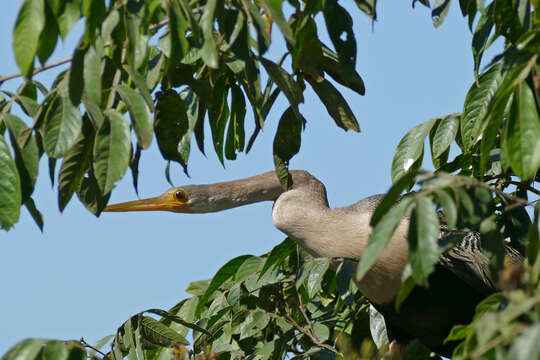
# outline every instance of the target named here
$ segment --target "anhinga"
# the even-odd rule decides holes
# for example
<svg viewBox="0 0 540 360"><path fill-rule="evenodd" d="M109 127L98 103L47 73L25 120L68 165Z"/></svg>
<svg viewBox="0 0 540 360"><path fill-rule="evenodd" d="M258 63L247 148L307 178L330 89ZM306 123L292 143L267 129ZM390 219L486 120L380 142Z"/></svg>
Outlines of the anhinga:
<svg viewBox="0 0 540 360"><path fill-rule="evenodd" d="M315 257L359 259L365 250L370 232L370 219L382 195L371 196L347 207L330 209L324 185L307 171L291 171L294 186L289 190L284 192L275 173L271 172L239 180L206 185L191 185L171 189L158 197L112 205L104 209L110 212L164 210L181 213L202 213L215 212L262 201L274 201L272 216L274 225L290 237ZM477 304L483 299L497 290L489 275L489 261L480 249L480 239L476 232L465 232L455 247L441 257L434 271L428 279L429 287L415 287L396 313L394 301L401 285L401 276L408 257L408 219L403 219L397 228L384 252L364 277L356 282L360 291L384 317L389 338L395 351L401 352L404 345L416 338L433 351L449 357L457 343L443 343L451 328L457 324L466 324L471 321ZM512 262L522 261L516 251L509 250Z"/></svg>

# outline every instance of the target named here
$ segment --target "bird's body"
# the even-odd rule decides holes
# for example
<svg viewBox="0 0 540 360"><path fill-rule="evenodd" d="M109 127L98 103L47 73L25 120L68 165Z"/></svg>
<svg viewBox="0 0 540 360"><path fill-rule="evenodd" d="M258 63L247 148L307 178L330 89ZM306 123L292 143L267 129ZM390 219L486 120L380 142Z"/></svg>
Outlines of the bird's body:
<svg viewBox="0 0 540 360"><path fill-rule="evenodd" d="M330 209L324 185L306 171L292 171L293 188L284 192L275 173L271 172L240 180L209 185L192 185L170 190L160 197L109 206L105 211L133 211L164 210L188 213L202 213L219 211L260 201L274 201L272 219L275 226L293 239L313 256L318 257L359 259L365 250L371 230L369 225L370 219L382 196L377 194L346 207ZM441 258L428 279L429 287L416 287L396 312L394 302L401 285L401 276L408 259L408 219L402 219L388 245L376 262L361 280L356 280L359 289L385 318L389 339L405 344L416 338L432 350L442 355L449 356L456 344L443 342L453 325L469 323L474 315L475 306L484 298L497 290L489 277L489 262L480 249L478 235L473 232L465 232L457 245ZM440 236L448 236L443 231Z"/></svg>

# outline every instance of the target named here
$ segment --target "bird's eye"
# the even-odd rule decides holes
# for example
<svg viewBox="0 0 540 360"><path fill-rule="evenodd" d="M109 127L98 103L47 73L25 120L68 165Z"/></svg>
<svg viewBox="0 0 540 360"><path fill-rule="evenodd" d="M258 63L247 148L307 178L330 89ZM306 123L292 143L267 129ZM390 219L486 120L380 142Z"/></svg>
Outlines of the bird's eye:
<svg viewBox="0 0 540 360"><path fill-rule="evenodd" d="M175 192L175 197L178 201L185 202L186 202L188 198L187 193L185 190L182 189Z"/></svg>

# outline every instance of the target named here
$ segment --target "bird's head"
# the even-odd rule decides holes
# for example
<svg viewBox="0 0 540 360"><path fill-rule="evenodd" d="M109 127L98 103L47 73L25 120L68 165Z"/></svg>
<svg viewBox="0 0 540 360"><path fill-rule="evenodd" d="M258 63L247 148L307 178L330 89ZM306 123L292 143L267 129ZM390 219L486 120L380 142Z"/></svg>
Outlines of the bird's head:
<svg viewBox="0 0 540 360"><path fill-rule="evenodd" d="M166 211L180 213L203 213L212 211L211 201L212 197L208 195L204 185L198 186L194 185L179 187L169 189L161 195L156 197L126 202L110 205L103 210L106 212L120 212L143 211Z"/></svg>

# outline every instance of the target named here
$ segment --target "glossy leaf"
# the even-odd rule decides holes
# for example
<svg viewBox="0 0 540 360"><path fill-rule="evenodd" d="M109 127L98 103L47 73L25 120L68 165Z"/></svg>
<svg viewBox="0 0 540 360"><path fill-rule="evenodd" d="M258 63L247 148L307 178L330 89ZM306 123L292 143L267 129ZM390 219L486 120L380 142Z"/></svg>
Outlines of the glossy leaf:
<svg viewBox="0 0 540 360"><path fill-rule="evenodd" d="M340 65L338 56L332 51L323 45L322 48L323 57L322 57L320 65L324 71L330 75L334 80L343 85L348 87L356 92L361 95L365 95L365 86L363 81L359 74L356 71L352 72L345 72L343 68Z"/></svg>
<svg viewBox="0 0 540 360"><path fill-rule="evenodd" d="M43 346L44 340L40 339L28 339L20 342L8 351L8 353L2 359L9 360L31 360L36 359Z"/></svg>
<svg viewBox="0 0 540 360"><path fill-rule="evenodd" d="M102 68L103 46L102 41L96 41L93 45L89 46L84 56L84 65L83 76L84 90L86 94L93 102L99 106L101 104L102 82Z"/></svg>
<svg viewBox="0 0 540 360"><path fill-rule="evenodd" d="M299 85L294 79L293 77L286 72L279 66L271 61L261 58L261 62L265 68L272 80L276 83L280 90L284 93L293 109L295 113L299 114L298 105L304 101L302 90Z"/></svg>
<svg viewBox="0 0 540 360"><path fill-rule="evenodd" d="M0 172L2 175L0 178L0 224L3 229L7 230L18 221L21 203L21 186L19 177L15 163L12 157L7 144L2 135L0 135Z"/></svg>
<svg viewBox="0 0 540 360"><path fill-rule="evenodd" d="M37 50L37 54L41 64L44 65L53 52L56 46L57 41L59 34L58 26L56 20L56 18L47 2L45 2L45 23L42 31L39 38L39 42Z"/></svg>
<svg viewBox="0 0 540 360"><path fill-rule="evenodd" d="M296 242L290 238L286 238L283 242L273 248L269 254L265 262L261 271L260 272L259 279L271 268L279 265L284 259L295 251L297 246Z"/></svg>
<svg viewBox="0 0 540 360"><path fill-rule="evenodd" d="M130 115L131 121L137 135L138 142L143 149L149 148L153 135L153 124L152 124L150 111L146 105L144 99L140 93L123 84L122 84L116 89L127 106Z"/></svg>
<svg viewBox="0 0 540 360"><path fill-rule="evenodd" d="M27 77L31 77L33 70L34 58L37 52L39 43L40 35L45 25L45 15L44 0L24 0L17 16L13 36L13 49L16 62L22 73Z"/></svg>
<svg viewBox="0 0 540 360"><path fill-rule="evenodd" d="M517 175L523 179L530 179L537 173L540 166L540 120L536 109L535 98L529 86L525 83L520 83L516 88L504 134L504 145L506 149L505 153L508 157L513 170Z"/></svg>
<svg viewBox="0 0 540 360"><path fill-rule="evenodd" d="M490 103L501 83L500 66L496 65L491 67L488 71L479 76L478 81L472 85L467 94L464 105L463 113L461 119L461 135L465 150L469 151L476 143L481 132L483 121L489 110Z"/></svg>
<svg viewBox="0 0 540 360"><path fill-rule="evenodd" d="M177 66L188 52L190 47L186 37L187 22L179 6L178 2L174 1L166 2L169 19L169 26L170 32L169 36L170 44L170 56L171 66Z"/></svg>
<svg viewBox="0 0 540 360"><path fill-rule="evenodd" d="M53 100L46 113L43 126L44 134L44 148L50 157L58 158L66 155L74 144L81 131L82 123L80 110L66 97L62 96L57 96Z"/></svg>
<svg viewBox="0 0 540 360"><path fill-rule="evenodd" d="M31 197L26 200L24 204L27 210L36 224L43 233L44 224L44 221L42 213L38 210L33 199Z"/></svg>
<svg viewBox="0 0 540 360"><path fill-rule="evenodd" d="M456 113L445 117L439 120L432 130L434 132L433 139L430 143L432 158L439 158L449 147L455 138L459 128L459 117ZM431 135L430 138L431 141Z"/></svg>
<svg viewBox="0 0 540 360"><path fill-rule="evenodd" d="M418 161L421 163L422 159L425 139L434 124L435 124L436 118L416 126L407 133L400 141L394 155L392 162L392 181L395 182L408 172L413 169L413 165Z"/></svg>
<svg viewBox="0 0 540 360"><path fill-rule="evenodd" d="M389 210L383 218L378 222L370 236L366 249L361 258L357 268L356 279L362 279L363 277L375 262L386 247L391 237L403 218L408 215L409 209L412 203L412 198L405 198Z"/></svg>
<svg viewBox="0 0 540 360"><path fill-rule="evenodd" d="M439 253L437 242L439 234L439 222L435 206L427 196L418 196L415 200L410 220L408 240L409 240L409 262L412 266L412 276L417 284L426 284L428 275L432 272L434 264L438 261Z"/></svg>
<svg viewBox="0 0 540 360"><path fill-rule="evenodd" d="M79 44L80 45L76 48L72 58L72 65L69 74L68 86L69 90L69 98L74 106L78 106L81 100L82 95L85 87L85 56L88 49L85 45ZM92 96L95 93L91 92Z"/></svg>
<svg viewBox="0 0 540 360"><path fill-rule="evenodd" d="M345 130L352 130L358 132L361 130L354 114L350 108L347 102L337 89L328 81L324 79L322 81L318 81L308 78L308 80L313 89L325 106L328 112L332 117L338 126Z"/></svg>
<svg viewBox="0 0 540 360"><path fill-rule="evenodd" d="M303 285L306 287L307 292L310 299L312 298L321 290L323 278L330 265L330 259L314 259L314 260L303 265L300 271L299 277L296 283L297 288Z"/></svg>
<svg viewBox="0 0 540 360"><path fill-rule="evenodd" d="M93 152L94 163L93 165L98 186L101 190L102 194L108 194L113 188L115 183L122 178L129 164L130 158L130 143L129 128L125 120L120 114L113 110L107 110L105 113L105 120L99 129L96 135Z"/></svg>

